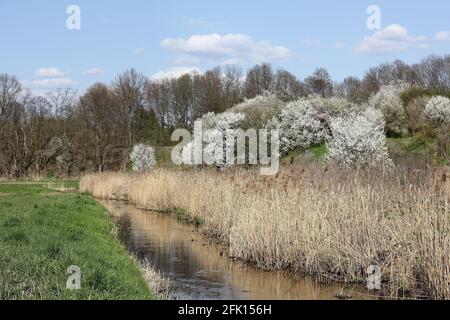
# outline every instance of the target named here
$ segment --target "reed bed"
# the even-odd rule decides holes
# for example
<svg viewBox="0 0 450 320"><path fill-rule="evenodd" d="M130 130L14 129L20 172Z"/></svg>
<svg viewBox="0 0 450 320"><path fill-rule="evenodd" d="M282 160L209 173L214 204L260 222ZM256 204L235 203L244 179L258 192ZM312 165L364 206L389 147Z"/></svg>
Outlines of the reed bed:
<svg viewBox="0 0 450 320"><path fill-rule="evenodd" d="M182 209L190 218L203 222L203 229L205 233L228 247L230 256L256 265L265 270L288 269L338 281L364 283L367 278L367 268L371 265L381 266L383 277L383 293L393 297L426 297L436 299L450 299L450 217L449 213L450 193L450 171L446 169L422 170L398 169L387 171L376 170L368 171L358 170L348 171L336 168L313 164L306 166L284 168L277 177L267 178L259 176L257 171L238 169L221 173L210 170L175 170L159 169L145 175L113 173L86 175L81 179L80 190L91 193L94 197L120 200L127 199L144 209L173 211Z"/></svg>
<svg viewBox="0 0 450 320"><path fill-rule="evenodd" d="M159 300L174 300L174 295L172 291L172 285L170 281L166 278L158 271L153 267L153 265L146 260L139 262L137 258L135 260L140 266L140 268L149 287Z"/></svg>
<svg viewBox="0 0 450 320"><path fill-rule="evenodd" d="M122 173L115 173L113 174L94 174L85 176L80 179L80 192L87 192L96 198L105 199L123 200L127 200L128 196L128 185L130 180L130 176Z"/></svg>

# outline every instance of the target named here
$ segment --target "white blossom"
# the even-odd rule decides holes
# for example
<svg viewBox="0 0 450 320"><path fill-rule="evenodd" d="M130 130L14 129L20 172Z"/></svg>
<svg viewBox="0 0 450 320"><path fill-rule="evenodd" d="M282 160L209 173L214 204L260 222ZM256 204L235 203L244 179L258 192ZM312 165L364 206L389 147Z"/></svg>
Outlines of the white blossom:
<svg viewBox="0 0 450 320"><path fill-rule="evenodd" d="M369 99L369 105L375 109L381 111L384 117L386 124L386 128L388 132L398 135L406 133L405 132L406 113L400 96L410 86L401 82L394 82L394 83L381 87L381 89Z"/></svg>
<svg viewBox="0 0 450 320"><path fill-rule="evenodd" d="M425 110L425 114L428 118L434 122L439 125L450 123L450 99L441 96L437 96L430 99L426 106Z"/></svg>
<svg viewBox="0 0 450 320"><path fill-rule="evenodd" d="M253 129L265 128L267 122L271 120L274 117L278 117L285 103L278 98L275 94L267 93L251 99L247 99L243 102L237 105L230 109L230 112L236 113L240 113L245 114L245 123L242 122L243 128L255 128Z"/></svg>
<svg viewBox="0 0 450 320"><path fill-rule="evenodd" d="M73 164L74 159L72 151L73 147L69 140L65 137L53 137L50 141L45 150L44 155L49 159L55 158L55 161L58 169L64 172L68 172L70 168Z"/></svg>
<svg viewBox="0 0 450 320"><path fill-rule="evenodd" d="M242 113L230 112L226 112L216 115L211 113L206 115L203 119L204 125L204 129L215 129L219 130L223 132L227 129L233 129L238 127L241 122L245 119L245 115Z"/></svg>
<svg viewBox="0 0 450 320"><path fill-rule="evenodd" d="M131 154L130 159L132 163L132 169L134 172L141 173L149 171L156 165L155 155L153 147L143 144L139 144L134 146Z"/></svg>
<svg viewBox="0 0 450 320"><path fill-rule="evenodd" d="M290 103L285 107L283 109L280 116L279 125L281 133L281 148L284 153L297 148L306 148L312 145L324 142L328 134L325 121L321 116L319 111L315 108L313 106L310 100L306 99L300 99ZM271 121L272 125L277 125L276 121Z"/></svg>
<svg viewBox="0 0 450 320"><path fill-rule="evenodd" d="M239 126L245 118L244 113L226 112L221 114L209 113L204 115L201 120L202 120L203 155L203 162L210 165L214 164L218 166L224 166L226 162L226 151L227 141L232 141L234 146L234 142L235 136L231 134L230 130L239 128ZM182 151L182 159L184 164L193 164L194 155L193 144L192 142L184 147Z"/></svg>
<svg viewBox="0 0 450 320"><path fill-rule="evenodd" d="M325 98L319 95L309 96L308 98L314 108L324 115L325 118L330 117L334 117L347 115L347 114L361 111L361 107L358 105L351 102L344 98L337 97L333 97Z"/></svg>
<svg viewBox="0 0 450 320"><path fill-rule="evenodd" d="M359 166L363 167L388 166L392 164L391 158L389 158L383 124L381 122L382 116L379 111L370 108L367 110L357 114L333 118L331 122L331 129L332 135L327 144L328 152L327 159L335 162L346 167L350 167Z"/></svg>

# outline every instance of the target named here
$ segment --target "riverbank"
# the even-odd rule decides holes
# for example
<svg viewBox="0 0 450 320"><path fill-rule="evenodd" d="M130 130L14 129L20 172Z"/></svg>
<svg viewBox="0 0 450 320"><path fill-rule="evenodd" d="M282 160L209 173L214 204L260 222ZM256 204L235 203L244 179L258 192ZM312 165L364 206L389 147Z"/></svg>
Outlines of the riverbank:
<svg viewBox="0 0 450 320"><path fill-rule="evenodd" d="M450 261L449 216L450 184L445 169L422 171L403 169L388 171L347 171L319 165L302 166L285 169L275 178L263 178L253 171L235 170L220 174L212 170L158 170L146 175L138 176L116 173L86 176L82 178L80 188L98 198L123 200L127 199L141 208L184 212L196 221L202 221L202 231L228 248L231 257L253 264L264 270L289 270L349 283L366 283L368 266L377 265L382 269L382 294L392 297L406 297L444 299L450 297L449 270Z"/></svg>
<svg viewBox="0 0 450 320"><path fill-rule="evenodd" d="M115 226L106 210L90 197L73 191L67 192L59 192L54 189L72 190L74 183L64 186L45 183L18 184L0 184L0 299L12 300L45 299L55 300L76 299L102 300L107 299L155 299L156 295L150 289L140 268L114 234ZM69 275L65 272L73 264L81 269L81 290L67 290L66 285Z"/></svg>
<svg viewBox="0 0 450 320"><path fill-rule="evenodd" d="M313 277L286 271L267 272L253 266L234 259L230 259L225 248L211 239L204 236L196 227L182 219L177 215L138 209L133 203L122 201L100 200L101 204L111 213L119 228L119 236L130 252L142 261L150 261L154 269L159 270L170 283L170 296L177 300L230 300L234 301L243 300L331 300L347 298L358 299L376 299L359 286L355 285L332 282L319 282Z"/></svg>

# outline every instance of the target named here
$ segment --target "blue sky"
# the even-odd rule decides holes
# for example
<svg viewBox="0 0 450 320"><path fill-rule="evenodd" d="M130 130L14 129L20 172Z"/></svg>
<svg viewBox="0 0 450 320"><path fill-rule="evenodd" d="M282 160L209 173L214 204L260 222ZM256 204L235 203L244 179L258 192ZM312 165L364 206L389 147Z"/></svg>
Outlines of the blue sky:
<svg viewBox="0 0 450 320"><path fill-rule="evenodd" d="M450 54L450 0L415 1L355 0L340 1L258 0L235 0L219 1L193 0L189 1L177 0L152 1L136 0L118 1L96 0L0 0L0 71L17 75L24 85L38 92L58 87L69 86L82 90L97 81L110 82L119 73L132 67L153 78L178 74L187 70L203 71L216 65L235 63L244 68L265 61L270 62L276 67L283 67L303 79L319 66L327 67L335 80L341 80L348 75L362 75L370 66L399 58L411 64L430 54ZM67 7L72 4L81 7L81 30L67 30ZM365 24L369 16L366 11L369 5L378 5L381 10L381 30L369 30Z"/></svg>

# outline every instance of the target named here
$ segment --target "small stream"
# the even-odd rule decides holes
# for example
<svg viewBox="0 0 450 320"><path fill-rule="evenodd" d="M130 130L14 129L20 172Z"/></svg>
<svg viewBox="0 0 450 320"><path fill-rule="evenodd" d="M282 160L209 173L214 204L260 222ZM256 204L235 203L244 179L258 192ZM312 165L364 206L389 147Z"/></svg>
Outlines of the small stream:
<svg viewBox="0 0 450 320"><path fill-rule="evenodd" d="M318 284L313 278L300 276L287 272L265 272L253 267L229 259L221 247L209 241L192 226L181 223L173 216L144 211L126 203L117 201L102 201L102 203L119 223L120 237L131 252L141 259L146 259L159 271L172 282L174 289L174 294L177 299L201 300L305 300L336 299L336 295L344 288L344 284ZM357 293L347 286L343 292L355 299L371 299L368 295Z"/></svg>

